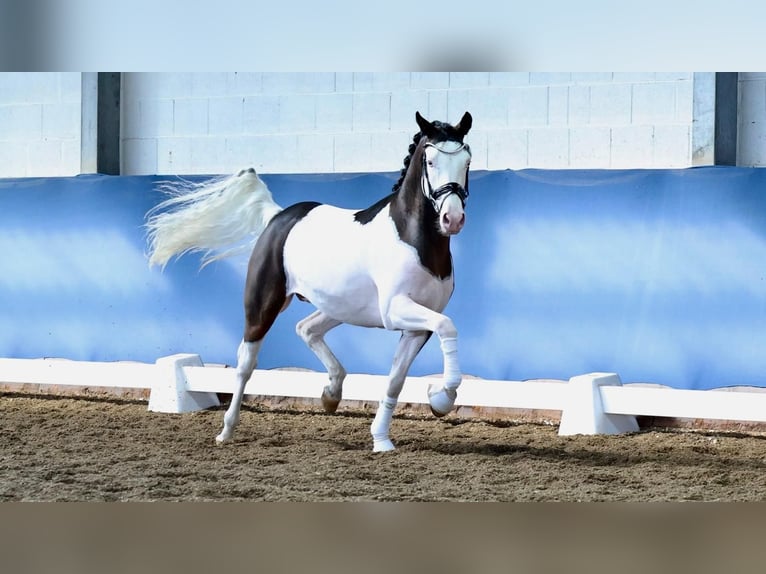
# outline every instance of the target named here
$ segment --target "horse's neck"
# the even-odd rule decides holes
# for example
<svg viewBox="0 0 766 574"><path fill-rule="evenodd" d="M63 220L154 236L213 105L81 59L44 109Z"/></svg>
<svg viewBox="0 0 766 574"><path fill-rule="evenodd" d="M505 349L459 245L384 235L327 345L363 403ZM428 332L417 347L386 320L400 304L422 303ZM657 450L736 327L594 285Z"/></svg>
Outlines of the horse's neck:
<svg viewBox="0 0 766 574"><path fill-rule="evenodd" d="M421 264L437 277L446 278L452 274L452 261L450 251L450 238L439 234L437 215L419 187L419 179L416 184L408 177L391 203L390 214L395 224L401 240L415 248L418 254Z"/></svg>

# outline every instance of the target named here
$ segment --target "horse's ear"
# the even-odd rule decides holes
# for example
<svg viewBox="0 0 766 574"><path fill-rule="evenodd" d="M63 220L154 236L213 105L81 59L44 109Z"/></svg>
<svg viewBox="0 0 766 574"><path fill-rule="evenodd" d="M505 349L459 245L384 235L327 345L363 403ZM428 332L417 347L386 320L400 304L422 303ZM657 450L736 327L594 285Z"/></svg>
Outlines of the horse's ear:
<svg viewBox="0 0 766 574"><path fill-rule="evenodd" d="M472 126L472 117L470 113L466 111L462 118L455 126L455 128L461 136L465 136L468 132Z"/></svg>
<svg viewBox="0 0 766 574"><path fill-rule="evenodd" d="M416 110L416 121L420 129L421 133L427 136L433 131L433 127L431 123L420 115L420 113Z"/></svg>

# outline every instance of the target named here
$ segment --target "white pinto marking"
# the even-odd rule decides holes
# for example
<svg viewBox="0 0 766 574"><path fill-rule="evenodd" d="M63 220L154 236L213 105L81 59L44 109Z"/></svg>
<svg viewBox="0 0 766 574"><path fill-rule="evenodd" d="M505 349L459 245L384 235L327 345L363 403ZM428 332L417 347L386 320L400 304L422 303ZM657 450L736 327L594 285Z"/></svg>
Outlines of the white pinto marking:
<svg viewBox="0 0 766 574"><path fill-rule="evenodd" d="M460 142L449 141L427 146L424 150L428 180L424 171L422 185L424 193L429 194L429 181L431 189L437 189L449 183L459 183L464 189L467 184L467 175L471 157L470 151ZM446 236L457 234L465 224L465 214L463 202L456 194L452 193L437 201L436 209L439 216L438 220L440 232Z"/></svg>
<svg viewBox="0 0 766 574"><path fill-rule="evenodd" d="M300 294L326 315L341 322L361 326L394 329L389 314L392 299L401 296L440 313L448 302L454 287L453 277L438 279L421 265L415 248L401 241L386 207L370 223L363 225L354 220L354 211L321 204L295 225L285 243L284 257L288 294Z"/></svg>

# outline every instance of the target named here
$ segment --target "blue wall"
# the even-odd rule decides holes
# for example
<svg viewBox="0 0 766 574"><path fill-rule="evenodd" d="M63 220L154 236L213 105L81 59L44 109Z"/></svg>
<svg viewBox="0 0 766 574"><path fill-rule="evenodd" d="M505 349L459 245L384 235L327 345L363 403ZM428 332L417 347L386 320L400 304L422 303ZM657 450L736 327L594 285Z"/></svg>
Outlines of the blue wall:
<svg viewBox="0 0 766 574"><path fill-rule="evenodd" d="M590 371L615 371L627 382L648 381L684 388L766 384L766 170L735 168L700 168L683 170L472 172L466 229L452 241L458 288L447 310L459 329L463 372L497 379L564 378ZM164 272L148 269L145 258L144 213L162 199L154 189L157 177L82 176L74 178L0 180L0 356L152 361L161 356L179 352L199 353L205 362L233 364L243 324L241 304L246 258L217 263L200 271L196 256L170 263ZM362 209L390 191L394 174L352 175L263 176L278 202L284 206L307 199ZM342 326L328 334L328 341L350 372L387 373L398 336L389 332ZM294 324L313 309L297 301L278 319L261 352L260 367L301 366L318 369L322 367L294 333ZM412 374L428 374L442 369L437 341L430 341L413 366Z"/></svg>

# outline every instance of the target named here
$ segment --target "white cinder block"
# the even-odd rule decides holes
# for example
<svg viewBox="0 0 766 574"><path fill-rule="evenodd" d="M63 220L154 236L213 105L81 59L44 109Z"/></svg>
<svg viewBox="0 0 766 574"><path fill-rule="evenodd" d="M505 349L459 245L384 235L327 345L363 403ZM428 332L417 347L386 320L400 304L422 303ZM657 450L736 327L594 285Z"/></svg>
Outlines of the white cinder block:
<svg viewBox="0 0 766 574"><path fill-rule="evenodd" d="M569 107L569 86L551 86L548 92L548 125L556 127L564 126L568 125Z"/></svg>
<svg viewBox="0 0 766 574"><path fill-rule="evenodd" d="M208 106L209 112L209 133L212 135L228 135L242 133L244 128L244 97L216 97L210 98Z"/></svg>
<svg viewBox="0 0 766 574"><path fill-rule="evenodd" d="M691 165L691 128L687 125L658 125L654 127L654 159L653 166L657 168L681 168Z"/></svg>
<svg viewBox="0 0 766 574"><path fill-rule="evenodd" d="M530 129L528 135L528 157L529 167L538 168L560 169L568 167L569 157L569 130L565 128L537 128L535 129Z"/></svg>
<svg viewBox="0 0 766 574"><path fill-rule="evenodd" d="M252 167L259 170L259 158L263 159L259 149L255 149L253 135L235 135L225 137L225 146L224 155L226 159L226 168L225 172L230 173L238 172L242 169L246 169Z"/></svg>
<svg viewBox="0 0 766 574"><path fill-rule="evenodd" d="M352 118L353 96L349 93L334 93L332 94L318 94L315 98L315 113L316 131L319 133L328 133L347 132L352 130Z"/></svg>
<svg viewBox="0 0 766 574"><path fill-rule="evenodd" d="M429 92L425 90L408 90L400 92L392 92L391 97L391 130L399 131L416 132L418 129L415 119L415 114L418 110L425 117L429 119Z"/></svg>
<svg viewBox="0 0 766 574"><path fill-rule="evenodd" d="M693 76L693 72L656 72L654 75L654 79L659 82L668 81L686 81L691 80Z"/></svg>
<svg viewBox="0 0 766 574"><path fill-rule="evenodd" d="M78 72L71 72L67 73L59 73L59 85L60 101L65 102L74 102L79 104L82 94L82 73Z"/></svg>
<svg viewBox="0 0 766 574"><path fill-rule="evenodd" d="M457 122L463 115L467 111L471 111L470 90L450 90L447 94L447 109L445 114L441 117L432 116L426 119L432 120L438 120L453 123ZM481 112L475 117L475 121L482 122Z"/></svg>
<svg viewBox="0 0 766 574"><path fill-rule="evenodd" d="M505 88L489 88L491 89L474 90L468 91L468 103L465 111L469 111L474 117L474 123L478 129L499 129L506 128L508 124L508 108L509 104L508 99L509 89ZM455 109L449 121L454 123L460 120L462 114Z"/></svg>
<svg viewBox="0 0 766 574"><path fill-rule="evenodd" d="M450 85L450 76L449 72L410 72L410 85L412 89L447 89Z"/></svg>
<svg viewBox="0 0 766 574"><path fill-rule="evenodd" d="M334 163L336 172L355 172L366 171L371 159L371 135L368 133L351 133L347 134L339 134L334 137Z"/></svg>
<svg viewBox="0 0 766 574"><path fill-rule="evenodd" d="M81 127L81 107L79 103L60 102L53 104L44 104L42 107L42 138L65 139L79 138Z"/></svg>
<svg viewBox="0 0 766 574"><path fill-rule="evenodd" d="M243 139L246 143L246 149L250 151L254 158L254 168L260 173L295 173L299 171L296 167L296 158L298 153L297 136L289 134L270 134L272 135L255 136Z"/></svg>
<svg viewBox="0 0 766 574"><path fill-rule="evenodd" d="M134 72L132 73L124 73L122 77L122 83L123 97L127 99L143 100L148 99L170 99L190 96L192 92L193 73L174 73Z"/></svg>
<svg viewBox="0 0 766 574"><path fill-rule="evenodd" d="M439 119L442 121L446 121L448 112L448 90L428 90L428 105L427 110L419 110L423 116L430 120ZM418 131L413 114L412 122L412 132L414 133Z"/></svg>
<svg viewBox="0 0 766 574"><path fill-rule="evenodd" d="M410 88L410 76L409 72L380 72L372 74L371 87L373 91L394 92L401 92Z"/></svg>
<svg viewBox="0 0 766 574"><path fill-rule="evenodd" d="M59 87L60 72L6 72L1 74L0 87L0 103L28 104L37 103L52 103L60 100Z"/></svg>
<svg viewBox="0 0 766 574"><path fill-rule="evenodd" d="M371 134L370 141L370 170L384 172L398 172L403 166L403 159L408 153L408 148L411 138L406 132L402 131L396 132L384 132Z"/></svg>
<svg viewBox="0 0 766 574"><path fill-rule="evenodd" d="M174 113L174 121L173 134L176 136L195 136L206 135L209 131L209 99L198 98L196 99L177 99L173 101Z"/></svg>
<svg viewBox="0 0 766 574"><path fill-rule="evenodd" d="M590 91L590 123L605 126L618 126L631 124L631 84L604 84L591 86Z"/></svg>
<svg viewBox="0 0 766 574"><path fill-rule="evenodd" d="M545 126L548 121L548 87L534 86L536 87L510 89L508 95L508 125L515 128Z"/></svg>
<svg viewBox="0 0 766 574"><path fill-rule="evenodd" d="M205 73L193 73L191 77L192 81L192 87L190 96L196 98L211 98L224 97L232 93L233 78L229 73L223 72L207 72Z"/></svg>
<svg viewBox="0 0 766 574"><path fill-rule="evenodd" d="M0 141L0 177L25 177L28 175L27 168L27 144L23 142L7 141Z"/></svg>
<svg viewBox="0 0 766 574"><path fill-rule="evenodd" d="M171 138L162 138L158 140L157 147L157 174L177 175L191 174L191 139L184 137L175 137ZM125 170L125 164L122 169Z"/></svg>
<svg viewBox="0 0 766 574"><path fill-rule="evenodd" d="M627 168L647 168L652 167L654 159L654 140L653 133L655 129L651 126L626 126L611 128L611 167L620 169Z"/></svg>
<svg viewBox="0 0 766 574"><path fill-rule="evenodd" d="M591 87L586 85L581 86L570 86L568 89L568 124L570 127L581 126L589 124L591 116L590 110L591 106L590 99L590 93Z"/></svg>
<svg viewBox="0 0 766 574"><path fill-rule="evenodd" d="M42 106L38 104L14 104L8 105L0 106L0 140L14 141L37 141L41 139L42 135Z"/></svg>
<svg viewBox="0 0 766 574"><path fill-rule="evenodd" d="M571 82L571 73L565 72L561 73L541 72L532 72L530 75L530 85L541 85L548 86L560 84L566 84Z"/></svg>
<svg viewBox="0 0 766 574"><path fill-rule="evenodd" d="M334 79L334 91L337 93L347 93L353 91L353 72L336 72Z"/></svg>
<svg viewBox="0 0 766 574"><path fill-rule="evenodd" d="M384 131L390 129L390 117L391 95L387 93L355 93L353 96L353 110L352 114L353 130L361 132L378 131Z"/></svg>
<svg viewBox="0 0 766 574"><path fill-rule="evenodd" d="M335 77L333 72L313 72L309 73L293 72L264 72L262 75L262 89L264 93L279 94L289 94L326 93L335 91Z"/></svg>
<svg viewBox="0 0 766 574"><path fill-rule="evenodd" d="M737 164L746 167L766 166L766 124L762 121L746 121L740 123L738 134Z"/></svg>
<svg viewBox="0 0 766 574"><path fill-rule="evenodd" d="M352 77L353 81L353 91L358 92L369 92L374 91L374 73L370 72L354 72Z"/></svg>
<svg viewBox="0 0 766 574"><path fill-rule="evenodd" d="M40 177L47 177L60 175L61 171L61 142L57 140L48 141L41 140L29 143L27 148L28 152L27 159L28 165L26 170L28 174L33 174Z"/></svg>
<svg viewBox="0 0 766 574"><path fill-rule="evenodd" d="M78 138L61 141L61 171L56 175L63 176L74 176L81 173L81 140Z"/></svg>
<svg viewBox="0 0 766 574"><path fill-rule="evenodd" d="M297 153L294 159L296 163L293 169L297 172L304 173L329 173L333 171L334 165L333 166L334 158L333 147L334 139L332 135L326 134L309 134L297 136L296 142L297 146Z"/></svg>
<svg viewBox="0 0 766 574"><path fill-rule="evenodd" d="M527 72L491 72L489 75L489 84L492 86L502 87L525 86L530 84L530 74Z"/></svg>
<svg viewBox="0 0 766 574"><path fill-rule="evenodd" d="M471 170L484 170L488 169L487 165L488 147L488 142L487 135L492 132L478 128L472 128L466 138L466 142L470 145L472 154L471 165Z"/></svg>
<svg viewBox="0 0 766 574"><path fill-rule="evenodd" d="M491 170L512 169L522 169L529 166L528 155L528 134L526 129L517 129L515 130L503 130L486 132L486 165L482 167L477 161L477 156L481 157L471 138L471 144L474 155L471 165L473 169L487 169ZM470 133L469 137L473 138L479 134Z"/></svg>
<svg viewBox="0 0 766 574"><path fill-rule="evenodd" d="M762 122L766 121L766 80L752 80L745 82L739 82L739 106L743 118L746 117L748 122ZM745 123L741 121L740 124Z"/></svg>
<svg viewBox="0 0 766 574"><path fill-rule="evenodd" d="M571 75L571 81L575 84L589 84L610 82L613 80L613 76L612 72L573 72Z"/></svg>
<svg viewBox="0 0 766 574"><path fill-rule="evenodd" d="M139 116L138 121L139 138L154 138L162 136L169 136L173 134L173 100L165 100L147 99L149 100L139 100L138 109Z"/></svg>
<svg viewBox="0 0 766 574"><path fill-rule="evenodd" d="M300 133L313 132L316 127L316 110L315 103L316 99L314 96L302 94L294 94L280 96L279 102L280 124L279 133Z"/></svg>
<svg viewBox="0 0 766 574"><path fill-rule="evenodd" d="M200 137L191 139L191 158L190 165L194 173L216 175L224 173L228 173L233 170L226 164L225 143L225 138L221 137Z"/></svg>
<svg viewBox="0 0 766 574"><path fill-rule="evenodd" d="M692 80L675 82L676 96L676 116L675 121L687 124L692 124L694 120L693 110L694 100L694 84Z"/></svg>
<svg viewBox="0 0 766 574"><path fill-rule="evenodd" d="M262 73L258 72L235 72L231 75L230 82L230 88L226 95L242 95L244 96L255 95L263 91L263 82Z"/></svg>
<svg viewBox="0 0 766 574"><path fill-rule="evenodd" d="M610 155L611 133L608 127L579 127L570 129L569 136L570 153L569 158L569 167L576 169L606 169L610 167Z"/></svg>
<svg viewBox="0 0 766 574"><path fill-rule="evenodd" d="M128 139L122 141L121 152L121 167L123 174L127 175L142 174L156 174L158 165L157 156L157 138L146 138L144 139Z"/></svg>
<svg viewBox="0 0 766 574"><path fill-rule="evenodd" d="M650 83L655 81L655 72L613 72L613 83L626 83L630 84L637 83L644 83L648 82Z"/></svg>
<svg viewBox="0 0 766 574"><path fill-rule="evenodd" d="M489 72L449 72L449 87L453 89L486 88L489 84Z"/></svg>
<svg viewBox="0 0 766 574"><path fill-rule="evenodd" d="M652 124L672 122L676 120L676 86L672 83L648 83L633 85L632 102L632 123L637 124Z"/></svg>
<svg viewBox="0 0 766 574"><path fill-rule="evenodd" d="M275 95L257 95L259 96L246 97L243 106L243 132L250 134L271 134L278 133L280 128L280 97Z"/></svg>

